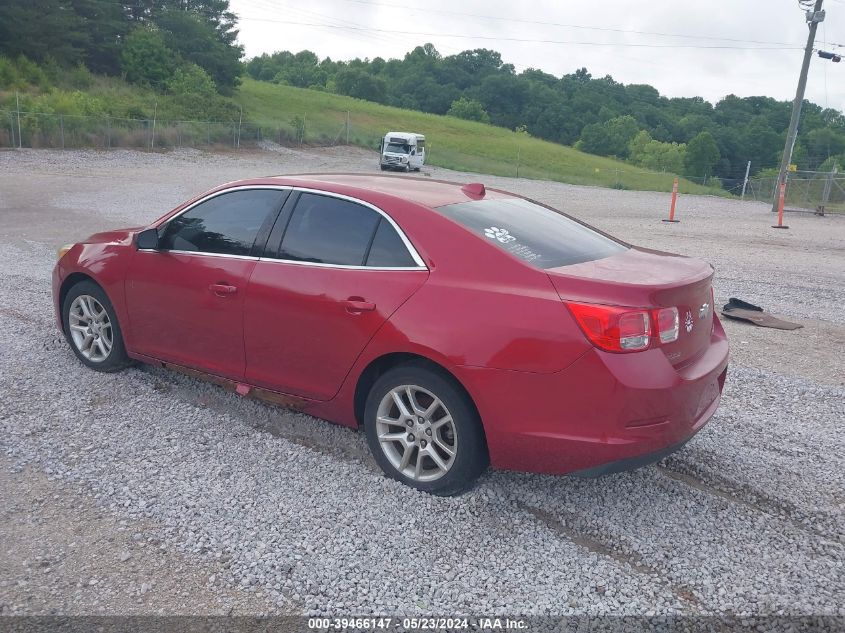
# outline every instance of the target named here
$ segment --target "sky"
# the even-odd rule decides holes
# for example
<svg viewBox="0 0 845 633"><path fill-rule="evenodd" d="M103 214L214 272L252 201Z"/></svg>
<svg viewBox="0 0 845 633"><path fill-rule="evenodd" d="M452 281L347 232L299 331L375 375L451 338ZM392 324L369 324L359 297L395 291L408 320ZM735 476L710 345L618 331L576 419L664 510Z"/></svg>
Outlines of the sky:
<svg viewBox="0 0 845 633"><path fill-rule="evenodd" d="M399 58L418 45L431 42L443 56L474 48L494 48L519 71L532 67L559 76L585 66L594 77L609 75L621 83L651 83L665 96L701 96L714 103L729 93L741 96L764 95L783 100L793 100L808 30L798 0L711 0L707 2L684 0L653 0L649 2L618 0L525 0L521 2L492 0L331 0L230 0L231 9L239 16L240 43L244 45L247 58L280 50L311 50L319 56L340 60L381 57ZM838 64L813 56L805 97L819 105L845 111L845 61ZM816 48L835 51L845 57L845 0L825 0L826 18L817 31Z"/></svg>

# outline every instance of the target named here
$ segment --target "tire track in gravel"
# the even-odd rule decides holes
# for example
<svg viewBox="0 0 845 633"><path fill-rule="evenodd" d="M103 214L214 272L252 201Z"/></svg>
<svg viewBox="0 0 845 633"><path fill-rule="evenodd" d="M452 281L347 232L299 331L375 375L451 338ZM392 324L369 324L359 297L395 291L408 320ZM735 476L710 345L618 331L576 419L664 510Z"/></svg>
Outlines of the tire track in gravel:
<svg viewBox="0 0 845 633"><path fill-rule="evenodd" d="M281 438L303 447L348 463L363 466L372 472L380 472L370 455L362 436L353 429L344 427L277 405L264 402L258 399L239 396L220 386L203 380L182 374L175 370L160 368L149 365L139 365L138 369L145 375L153 378L158 386L153 387L158 391L166 391L170 395L190 404L219 413L239 418L248 426L277 438Z"/></svg>
<svg viewBox="0 0 845 633"><path fill-rule="evenodd" d="M656 465L659 472L671 479L682 483L710 495L721 498L780 520L788 521L796 528L807 531L819 537L840 543L845 543L845 535L830 533L806 522L795 514L801 513L795 505L783 499L776 499L750 486L724 478L710 477L712 483L706 482L698 472L695 464L671 459L667 460L673 467L661 464ZM675 468L683 468L683 472Z"/></svg>
<svg viewBox="0 0 845 633"><path fill-rule="evenodd" d="M575 515L556 516L547 510L518 501L514 502L517 508L526 512L559 537L567 540L593 553L606 557L626 566L639 574L650 576L670 591L681 601L696 610L703 607L703 601L690 587L672 582L663 572L654 566L646 563L642 557L632 551L626 551L620 547L615 548L610 547L597 538L572 526L575 522L570 519Z"/></svg>

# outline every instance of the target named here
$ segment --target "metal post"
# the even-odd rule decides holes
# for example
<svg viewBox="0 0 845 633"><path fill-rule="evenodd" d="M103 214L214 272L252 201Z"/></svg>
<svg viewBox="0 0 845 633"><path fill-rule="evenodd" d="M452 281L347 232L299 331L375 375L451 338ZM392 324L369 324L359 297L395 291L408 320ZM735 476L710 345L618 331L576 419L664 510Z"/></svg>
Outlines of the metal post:
<svg viewBox="0 0 845 633"><path fill-rule="evenodd" d="M519 178L519 171L521 156L521 149L519 146L518 149L517 161L516 172L516 178Z"/></svg>
<svg viewBox="0 0 845 633"><path fill-rule="evenodd" d="M60 119L61 143L61 148L64 149L65 147L64 131L63 122L63 115L61 114L59 115Z"/></svg>
<svg viewBox="0 0 845 633"><path fill-rule="evenodd" d="M157 100L154 104L154 117L152 122L152 126L151 141L150 148L154 150L154 143L155 131L157 112Z"/></svg>
<svg viewBox="0 0 845 633"><path fill-rule="evenodd" d="M750 159L747 163L746 170L742 187L741 200L744 200L744 197L749 179L749 175L750 171L751 162Z"/></svg>
<svg viewBox="0 0 845 633"><path fill-rule="evenodd" d="M107 148L111 148L111 140L110 121L110 117L106 116L107 136Z"/></svg>
<svg viewBox="0 0 845 633"><path fill-rule="evenodd" d="M210 146L210 122L207 122L207 145Z"/></svg>
<svg viewBox="0 0 845 633"><path fill-rule="evenodd" d="M825 216L825 209L828 202L835 174L837 173L837 166L834 164L831 170L828 174L825 181L823 191L821 204L817 208L816 215Z"/></svg>
<svg viewBox="0 0 845 633"><path fill-rule="evenodd" d="M351 112L347 111L346 124L346 143L348 146L349 142L350 120L350 113Z"/></svg>
<svg viewBox="0 0 845 633"><path fill-rule="evenodd" d="M303 121L301 139L300 144L300 148L304 142L304 141L306 134L307 116L307 112L303 112Z"/></svg>
<svg viewBox="0 0 845 633"><path fill-rule="evenodd" d="M19 94L16 90L16 105L17 117L18 139L18 146L20 150L22 146L21 125L20 120Z"/></svg>
<svg viewBox="0 0 845 633"><path fill-rule="evenodd" d="M237 147L239 150L240 146L241 131L242 119L242 107L241 105L240 110L239 119L237 131Z"/></svg>
<svg viewBox="0 0 845 633"><path fill-rule="evenodd" d="M787 171L791 162L793 151L797 136L797 132L805 91L810 61L812 56L815 37L818 25L824 18L824 14L821 12L823 0L816 0L814 9L806 14L809 27L809 32L797 88L792 110L791 118L786 138L785 145L777 182L778 185L785 185L787 178ZM777 197L773 203L772 211L777 213L779 201Z"/></svg>

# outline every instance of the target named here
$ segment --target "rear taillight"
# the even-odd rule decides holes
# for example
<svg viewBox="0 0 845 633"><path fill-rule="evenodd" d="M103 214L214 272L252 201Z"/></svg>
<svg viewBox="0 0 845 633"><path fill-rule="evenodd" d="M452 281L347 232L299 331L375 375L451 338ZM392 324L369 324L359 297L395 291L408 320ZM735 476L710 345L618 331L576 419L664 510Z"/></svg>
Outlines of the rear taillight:
<svg viewBox="0 0 845 633"><path fill-rule="evenodd" d="M676 307L666 308L658 308L649 310L626 307L566 302L567 305L586 336L593 344L601 349L612 352L631 352L646 350L652 341L652 332L654 332L654 342L664 344L672 343L679 338L679 312Z"/></svg>
<svg viewBox="0 0 845 633"><path fill-rule="evenodd" d="M661 343L670 343L678 340L679 330L679 313L676 307L659 309L654 311L659 336Z"/></svg>
<svg viewBox="0 0 845 633"><path fill-rule="evenodd" d="M587 337L596 346L607 351L616 352L627 352L640 351L648 348L651 336L651 319L648 311L615 306L576 303L568 302L567 305Z"/></svg>

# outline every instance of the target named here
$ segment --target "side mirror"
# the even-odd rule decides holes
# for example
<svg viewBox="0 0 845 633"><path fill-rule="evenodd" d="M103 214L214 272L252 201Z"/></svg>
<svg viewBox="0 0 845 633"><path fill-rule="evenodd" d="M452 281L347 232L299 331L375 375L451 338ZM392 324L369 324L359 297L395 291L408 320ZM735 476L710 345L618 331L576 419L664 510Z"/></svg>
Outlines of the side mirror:
<svg viewBox="0 0 845 633"><path fill-rule="evenodd" d="M416 149L412 149L411 151L411 155L416 155Z"/></svg>
<svg viewBox="0 0 845 633"><path fill-rule="evenodd" d="M136 237L136 247L140 250L158 250L159 244L159 238L157 228L152 228L139 232Z"/></svg>

